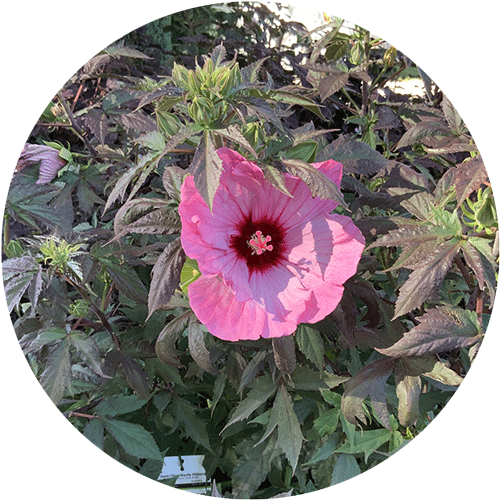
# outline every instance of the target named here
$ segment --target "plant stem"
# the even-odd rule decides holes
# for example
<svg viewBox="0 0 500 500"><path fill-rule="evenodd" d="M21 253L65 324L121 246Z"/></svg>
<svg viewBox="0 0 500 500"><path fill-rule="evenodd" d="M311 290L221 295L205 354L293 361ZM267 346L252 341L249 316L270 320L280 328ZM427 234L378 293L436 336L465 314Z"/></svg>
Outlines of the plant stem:
<svg viewBox="0 0 500 500"><path fill-rule="evenodd" d="M111 337L116 347L120 352L121 346L118 338L114 332L105 315L101 309L93 302L90 296L84 288L74 282L67 276L64 276L65 280L78 291L84 300L87 301L96 314L100 320L103 327L107 330Z"/></svg>
<svg viewBox="0 0 500 500"><path fill-rule="evenodd" d="M87 148L94 157L98 157L99 155L86 137L83 131L76 121L76 120L71 110L68 105L64 99L61 90L58 94L59 99L71 124L74 131L85 144Z"/></svg>

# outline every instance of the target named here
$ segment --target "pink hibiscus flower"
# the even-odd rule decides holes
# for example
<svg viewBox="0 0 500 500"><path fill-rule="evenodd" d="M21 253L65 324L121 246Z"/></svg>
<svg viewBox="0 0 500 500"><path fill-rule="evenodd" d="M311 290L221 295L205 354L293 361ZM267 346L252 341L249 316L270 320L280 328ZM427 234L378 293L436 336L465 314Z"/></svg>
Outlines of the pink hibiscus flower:
<svg viewBox="0 0 500 500"><path fill-rule="evenodd" d="M187 255L198 262L202 276L188 287L188 293L191 307L198 318L215 337L231 341L277 337L293 334L299 323L313 323L322 319L336 308L343 294L343 283L355 274L364 246L364 238L350 218L330 213L338 204L331 200L313 199L307 185L299 178L286 174L286 187L293 197L286 196L267 181L259 168L236 152L223 147L217 151L224 167L211 211L196 188L193 176L187 176L182 184L179 211L182 223L181 242ZM339 186L342 176L342 165L334 160L313 165Z"/></svg>
<svg viewBox="0 0 500 500"><path fill-rule="evenodd" d="M52 181L56 176L58 172L67 162L59 156L59 152L57 149L44 145L26 143L21 154L17 165L16 170L20 170L29 164L40 162L39 177L35 184L46 184Z"/></svg>

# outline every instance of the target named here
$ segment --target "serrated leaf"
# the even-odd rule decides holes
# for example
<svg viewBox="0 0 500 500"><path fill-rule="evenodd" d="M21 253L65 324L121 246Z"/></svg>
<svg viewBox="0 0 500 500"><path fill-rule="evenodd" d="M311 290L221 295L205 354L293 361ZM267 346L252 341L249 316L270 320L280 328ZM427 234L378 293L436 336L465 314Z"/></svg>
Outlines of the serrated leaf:
<svg viewBox="0 0 500 500"><path fill-rule="evenodd" d="M284 336L282 337L277 337L272 339L272 343L275 362L278 369L285 374L289 374L293 372L296 366L295 345L294 340L292 336Z"/></svg>
<svg viewBox="0 0 500 500"><path fill-rule="evenodd" d="M148 398L150 393L147 378L145 373L138 363L129 356L122 355L121 365L126 378L131 388L136 392L139 397L144 399Z"/></svg>
<svg viewBox="0 0 500 500"><path fill-rule="evenodd" d="M332 374L321 373L305 365L301 366L298 366L291 375L291 386L298 390L306 390L321 391L331 389L349 380L349 377L345 377Z"/></svg>
<svg viewBox="0 0 500 500"><path fill-rule="evenodd" d="M488 175L481 157L477 156L457 165L455 172L454 170L453 183L455 186L457 198L457 205L460 206L470 194L479 189L484 182L488 179Z"/></svg>
<svg viewBox="0 0 500 500"><path fill-rule="evenodd" d="M295 472L298 462L303 440L300 424L294 411L292 399L286 390L283 384L279 386L273 409L276 405L277 419L278 435L276 443L284 452L292 467L292 471Z"/></svg>
<svg viewBox="0 0 500 500"><path fill-rule="evenodd" d="M478 251L469 241L465 240L462 244L462 251L464 255L467 265L472 269L477 280L479 286L481 290L484 289L485 283L485 277L484 268L482 262L481 257Z"/></svg>
<svg viewBox="0 0 500 500"><path fill-rule="evenodd" d="M55 405L62 399L65 390L69 385L71 378L71 367L70 362L69 341L64 338L54 349L50 354L47 360L45 369L41 376L41 385Z"/></svg>
<svg viewBox="0 0 500 500"><path fill-rule="evenodd" d="M331 199L335 201L344 208L348 209L348 207L338 186L319 170L315 167L303 161L295 159L289 160L281 160L283 164L290 173L303 180L309 188L313 197L313 198L318 197L322 199Z"/></svg>
<svg viewBox="0 0 500 500"><path fill-rule="evenodd" d="M170 166L165 168L164 173L162 178L163 184L169 198L180 202L180 191L183 180L185 175L185 171L179 167L175 166Z"/></svg>
<svg viewBox="0 0 500 500"><path fill-rule="evenodd" d="M102 377L107 377L103 371L103 367L99 348L94 339L82 332L72 331L68 337L71 343L78 351L82 359L92 371Z"/></svg>
<svg viewBox="0 0 500 500"><path fill-rule="evenodd" d="M116 200L120 199L123 200L128 187L134 177L140 172L144 165L139 164L128 167L130 168L114 182L113 188L107 198L106 204L104 208L104 212L106 212Z"/></svg>
<svg viewBox="0 0 500 500"><path fill-rule="evenodd" d="M419 318L420 323L408 332L404 334L403 338L387 349L376 349L383 354L396 358L412 356L420 356L448 351L458 347L467 347L478 341L482 335L482 330L475 312L446 306L439 306L426 312L423 316Z"/></svg>
<svg viewBox="0 0 500 500"><path fill-rule="evenodd" d="M115 239L118 239L130 233L143 234L171 234L180 233L181 229L180 219L177 210L169 206L162 200L149 200L149 208L145 199L136 199L123 205L117 213L114 220ZM134 220L134 215L140 216ZM140 215L142 211L145 215Z"/></svg>
<svg viewBox="0 0 500 500"><path fill-rule="evenodd" d="M251 498L255 491L266 478L271 466L271 462L278 452L274 435L268 440L255 447L247 446L250 451L241 457L234 468L232 474L233 493L234 498Z"/></svg>
<svg viewBox="0 0 500 500"><path fill-rule="evenodd" d="M394 318L405 314L422 305L424 301L433 298L439 289L445 277L452 265L454 258L460 250L461 240L454 238L440 244L410 275L408 279L400 288L395 310Z"/></svg>
<svg viewBox="0 0 500 500"><path fill-rule="evenodd" d="M210 358L210 353L205 346L204 333L201 324L191 321L188 327L188 340L190 353L193 359L201 369L215 375L219 372L213 365Z"/></svg>
<svg viewBox="0 0 500 500"><path fill-rule="evenodd" d="M214 134L219 135L241 146L247 150L255 159L259 156L255 151L252 146L243 135L237 126L231 125L224 129L218 129L213 131Z"/></svg>
<svg viewBox="0 0 500 500"><path fill-rule="evenodd" d="M185 260L185 254L180 241L179 237L167 245L155 264L152 270L152 278L148 298L148 319L154 311L165 308L174 292L179 285L180 279L180 273Z"/></svg>
<svg viewBox="0 0 500 500"><path fill-rule="evenodd" d="M210 452L214 453L210 445L209 438L205 425L202 420L195 415L195 408L189 403L187 401L176 395L173 399L173 409L177 422L183 426L187 435Z"/></svg>
<svg viewBox="0 0 500 500"><path fill-rule="evenodd" d="M163 461L163 456L151 434L142 426L138 424L106 418L101 418L105 428L122 447L126 453L138 458L148 458Z"/></svg>
<svg viewBox="0 0 500 500"><path fill-rule="evenodd" d="M148 401L147 399L141 399L136 395L111 395L102 400L96 407L96 411L100 416L109 417L131 413L143 407Z"/></svg>
<svg viewBox="0 0 500 500"><path fill-rule="evenodd" d="M257 375L262 369L264 367L265 363L268 353L266 350L259 350L250 360L244 369L241 375L240 384L238 390L238 394L241 394L244 388L254 380Z"/></svg>
<svg viewBox="0 0 500 500"><path fill-rule="evenodd" d="M313 427L318 433L321 436L334 433L338 425L340 414L340 408L331 408L323 413L316 419L315 419Z"/></svg>
<svg viewBox="0 0 500 500"><path fill-rule="evenodd" d="M325 77L320 80L318 85L318 89L320 96L321 102L323 102L329 97L335 93L343 87L349 82L349 74L341 71L334 71L329 75Z"/></svg>
<svg viewBox="0 0 500 500"><path fill-rule="evenodd" d="M373 408L386 428L390 429L389 416L386 404L385 389L386 381L393 371L395 364L395 360L389 359L380 359L364 367L346 382L344 392L341 403L341 410L347 421L354 425L357 423L357 419L366 424L366 419L362 404L365 398L370 396Z"/></svg>
<svg viewBox="0 0 500 500"><path fill-rule="evenodd" d="M93 418L88 422L83 431L83 435L93 443L97 447L102 450L104 449L104 426L102 421L98 418Z"/></svg>
<svg viewBox="0 0 500 500"><path fill-rule="evenodd" d="M324 344L320 333L315 329L306 325L299 325L295 335L295 337L299 350L321 371L323 367L323 360L325 352Z"/></svg>
<svg viewBox="0 0 500 500"><path fill-rule="evenodd" d="M218 155L213 141L212 136L209 132L205 132L196 151L192 161L187 171L193 175L196 188L199 192L211 210L215 194L219 185L219 181L223 168L222 161Z"/></svg>
<svg viewBox="0 0 500 500"><path fill-rule="evenodd" d="M124 262L119 263L107 258L103 258L99 261L102 263L120 291L129 298L139 303L144 304L147 302L147 291L145 286L138 276L134 269Z"/></svg>
<svg viewBox="0 0 500 500"><path fill-rule="evenodd" d="M344 453L351 454L364 453L366 462L369 456L375 451L390 440L393 434L392 430L386 429L377 429L375 430L371 430L355 433L353 441L344 444L335 450L335 453Z"/></svg>
<svg viewBox="0 0 500 500"><path fill-rule="evenodd" d="M159 335L155 345L155 351L158 357L162 362L177 368L179 368L183 366L175 353L175 342L194 315L191 309L188 309L169 322L162 330Z"/></svg>
<svg viewBox="0 0 500 500"><path fill-rule="evenodd" d="M335 450L338 446L340 440L339 435L335 433L322 445L304 465L312 465L327 459L331 457L334 454Z"/></svg>
<svg viewBox="0 0 500 500"><path fill-rule="evenodd" d="M347 141L342 137L332 142L318 154L317 161L324 161L332 159L343 164L343 173L350 173L366 175L372 175L382 170L390 162L384 156L364 142L360 141Z"/></svg>
<svg viewBox="0 0 500 500"><path fill-rule="evenodd" d="M257 380L245 399L240 402L235 411L221 432L222 432L230 426L249 417L252 413L266 402L277 390L277 385L271 379L270 375L264 375Z"/></svg>
<svg viewBox="0 0 500 500"><path fill-rule="evenodd" d="M351 455L345 454L340 454L337 459L332 475L331 486L338 484L359 475L361 471L355 457Z"/></svg>
<svg viewBox="0 0 500 500"><path fill-rule="evenodd" d="M286 187L284 174L276 168L272 166L264 164L259 165L259 166L263 172L265 178L269 182L276 188L289 197L293 197L289 192Z"/></svg>
<svg viewBox="0 0 500 500"><path fill-rule="evenodd" d="M400 149L413 144L425 138L432 137L447 137L452 135L452 131L444 121L426 120L415 125L405 132L397 144L395 149Z"/></svg>

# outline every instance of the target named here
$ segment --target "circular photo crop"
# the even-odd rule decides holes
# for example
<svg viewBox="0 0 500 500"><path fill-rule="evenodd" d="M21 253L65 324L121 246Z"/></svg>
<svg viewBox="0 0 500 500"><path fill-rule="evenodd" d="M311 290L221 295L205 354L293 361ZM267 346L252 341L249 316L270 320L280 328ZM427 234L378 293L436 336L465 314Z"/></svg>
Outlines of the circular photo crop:
<svg viewBox="0 0 500 500"><path fill-rule="evenodd" d="M86 62L47 103L20 153L5 204L2 249L4 289L12 324L27 361L42 388L68 421L100 450L142 476L186 492L225 498L276 498L299 495L334 486L378 465L424 432L451 399L471 367L486 332L495 297L498 267L498 221L491 183L478 148L457 109L424 69L383 39L331 12L312 12L307 20L294 14L294 7L273 3L237 2L199 7L163 17L127 34Z"/></svg>

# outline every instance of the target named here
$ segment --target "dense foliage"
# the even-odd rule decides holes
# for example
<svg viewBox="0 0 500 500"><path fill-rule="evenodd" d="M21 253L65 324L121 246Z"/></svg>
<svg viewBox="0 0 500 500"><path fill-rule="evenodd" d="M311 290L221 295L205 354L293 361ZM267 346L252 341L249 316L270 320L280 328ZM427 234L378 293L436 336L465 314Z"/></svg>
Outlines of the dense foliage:
<svg viewBox="0 0 500 500"><path fill-rule="evenodd" d="M17 336L33 372L68 420L99 448L141 474L157 480L164 456L201 454L214 496L267 498L281 494L300 494L339 483L383 461L424 429L449 400L467 372L484 335L495 296L498 253L498 224L492 191L481 157L463 121L446 96L405 56L359 27L348 30L335 18L313 34L297 23L287 23L260 4L204 7L155 21L100 52L72 77L47 106L28 141L56 149L64 164L52 182L38 183L40 162L21 163L11 183L4 220L3 265L5 292ZM200 275L195 262L186 258L180 242L179 189L187 172L210 207L217 189L222 166L215 150L228 145L259 165L268 181L286 194L285 171L303 179L315 197L336 199L338 213L351 216L368 242L356 275L346 283L342 301L335 311L319 323L300 325L292 338L226 342L211 336L190 310L186 287ZM421 96L397 94L388 86L406 74L421 78L427 92ZM309 163L333 159L345 165L341 190Z"/></svg>

